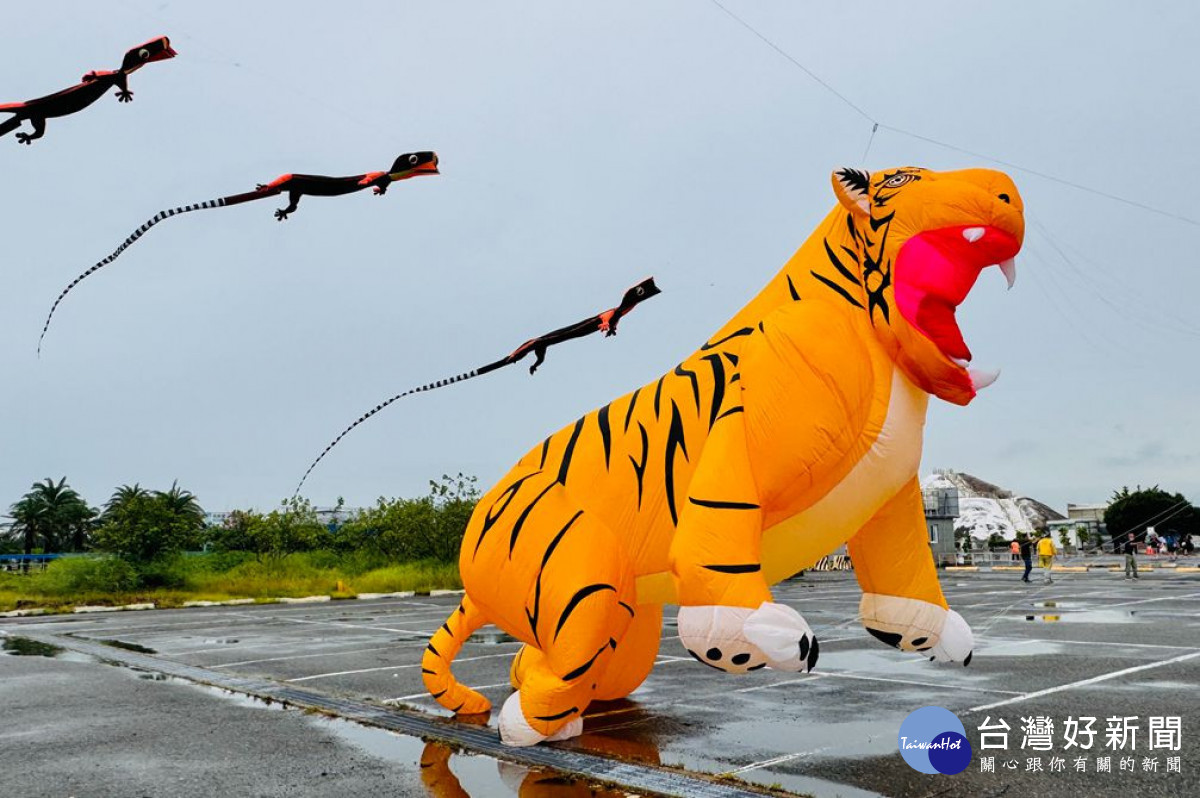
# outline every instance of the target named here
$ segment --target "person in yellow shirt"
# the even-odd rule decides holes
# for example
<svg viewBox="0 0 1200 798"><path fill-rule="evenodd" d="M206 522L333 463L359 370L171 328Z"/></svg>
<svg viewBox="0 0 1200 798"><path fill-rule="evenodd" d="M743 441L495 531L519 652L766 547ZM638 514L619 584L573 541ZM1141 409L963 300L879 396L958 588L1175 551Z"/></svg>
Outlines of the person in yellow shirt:
<svg viewBox="0 0 1200 798"><path fill-rule="evenodd" d="M1044 573L1044 581L1047 585L1053 582L1051 575L1054 558L1057 552L1049 533L1044 533L1037 545L1037 550L1039 558L1039 564Z"/></svg>

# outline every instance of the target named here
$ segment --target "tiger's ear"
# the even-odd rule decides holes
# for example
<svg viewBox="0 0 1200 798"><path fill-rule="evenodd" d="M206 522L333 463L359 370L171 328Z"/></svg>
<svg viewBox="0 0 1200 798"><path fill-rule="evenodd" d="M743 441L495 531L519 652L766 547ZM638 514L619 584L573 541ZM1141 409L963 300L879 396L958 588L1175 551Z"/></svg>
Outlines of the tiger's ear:
<svg viewBox="0 0 1200 798"><path fill-rule="evenodd" d="M849 168L835 170L832 174L832 183L835 194L842 205L853 214L862 217L869 217L870 213L870 172Z"/></svg>

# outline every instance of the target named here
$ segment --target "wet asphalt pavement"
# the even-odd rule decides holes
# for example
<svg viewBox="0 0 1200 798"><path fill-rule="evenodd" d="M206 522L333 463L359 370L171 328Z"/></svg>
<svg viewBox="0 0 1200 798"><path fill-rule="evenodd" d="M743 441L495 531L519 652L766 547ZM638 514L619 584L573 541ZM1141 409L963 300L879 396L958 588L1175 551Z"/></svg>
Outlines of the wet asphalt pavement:
<svg viewBox="0 0 1200 798"><path fill-rule="evenodd" d="M851 574L812 574L775 586L776 599L798 608L822 641L820 662L811 676L762 671L739 677L719 673L692 661L676 640L670 612L656 671L629 701L594 705L587 715L584 736L566 746L626 760L680 767L819 796L1146 796L1200 794L1200 696L1200 575L1155 570L1134 583L1108 572L1062 573L1052 585L1022 585L1015 573L944 573L946 596L975 629L977 644L971 667L944 665L886 648L865 633L855 620L859 592ZM499 779L500 765L482 758L429 752L421 769L421 742L375 730L393 741L382 751L300 714L233 704L210 689L138 679L119 668L36 658L0 657L0 768L8 774L29 772L31 786L48 777L51 765L12 752L17 748L47 751L45 741L60 740L76 754L71 779L105 771L104 762L119 760L145 779L143 792L123 788L119 773L95 781L55 782L56 788L84 784L89 790L12 793L16 795L276 795L334 794L333 779L359 794L378 794L382 782L390 795L513 795L521 778ZM458 604L455 595L301 605L274 605L0 620L0 631L45 633L138 644L162 658L234 675L263 677L331 695L447 715L423 691L418 660L428 636ZM946 706L962 719L976 756L958 776L923 775L909 768L896 752L899 724L912 710L929 705ZM454 673L499 704L508 693L508 662L519 645L490 627L465 646ZM221 790L188 791L213 777L208 770L176 770L169 753L190 750L192 762L230 762ZM1092 750L1066 749L1062 732L1067 717L1095 716L1097 735ZM1051 750L1022 749L1022 717L1048 716L1054 724ZM1180 749L1149 748L1149 717L1181 717ZM1137 736L1123 751L1107 748L1105 730L1109 717L1136 718ZM1007 750L980 750L979 726L987 718L1009 724ZM593 794L545 778L536 795ZM107 705L107 727L90 718L93 706ZM1111 756L1111 773L1097 772L1097 756ZM994 756L995 772L981 772L981 755ZM39 725L43 713L58 717L51 732ZM299 785L277 793L266 790L277 784ZM40 672L53 690L37 690ZM1175 756L1181 772L1166 772ZM143 724L149 736L130 736ZM448 791L447 773L460 792ZM1075 771L1082 754L1086 771Z"/></svg>

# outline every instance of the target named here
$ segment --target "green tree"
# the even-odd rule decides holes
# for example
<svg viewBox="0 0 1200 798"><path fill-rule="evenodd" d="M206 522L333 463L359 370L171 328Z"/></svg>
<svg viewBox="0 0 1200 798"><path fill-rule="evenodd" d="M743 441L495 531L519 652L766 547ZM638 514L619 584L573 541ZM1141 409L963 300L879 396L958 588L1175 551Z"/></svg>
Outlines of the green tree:
<svg viewBox="0 0 1200 798"><path fill-rule="evenodd" d="M362 550L374 552L390 560L401 561L432 559L449 562L456 558L468 523L479 496L475 477L459 474L453 478L445 474L438 482L431 481L429 495L416 499L393 499L379 498L375 506L364 510L337 530L336 539L338 547L344 550Z"/></svg>
<svg viewBox="0 0 1200 798"><path fill-rule="evenodd" d="M1136 541L1144 541L1147 526L1153 526L1160 537L1172 533L1177 539L1188 532L1200 539L1200 511L1181 494L1163 491L1157 486L1143 490L1139 485L1133 492L1127 486L1114 493L1112 500L1104 515L1104 521L1110 536L1114 542L1123 542L1129 532L1134 532Z"/></svg>
<svg viewBox="0 0 1200 798"><path fill-rule="evenodd" d="M222 527L210 531L215 548L225 551L249 551L255 553L260 560L265 557L277 558L288 554L326 548L331 544L329 531L308 499L295 497L281 502L280 508L264 515L251 511L233 511Z"/></svg>
<svg viewBox="0 0 1200 798"><path fill-rule="evenodd" d="M33 485L31 490L10 507L9 514L14 519L9 533L23 542L24 553L29 554L39 546L45 551L84 551L97 511L90 507L76 491L68 486L64 477L57 483L49 478Z"/></svg>
<svg viewBox="0 0 1200 798"><path fill-rule="evenodd" d="M203 525L204 514L194 495L173 483L169 491L147 491L138 485L118 487L108 502L101 517L102 523L94 535L96 548L138 563L147 563L163 556L178 552L196 544Z"/></svg>

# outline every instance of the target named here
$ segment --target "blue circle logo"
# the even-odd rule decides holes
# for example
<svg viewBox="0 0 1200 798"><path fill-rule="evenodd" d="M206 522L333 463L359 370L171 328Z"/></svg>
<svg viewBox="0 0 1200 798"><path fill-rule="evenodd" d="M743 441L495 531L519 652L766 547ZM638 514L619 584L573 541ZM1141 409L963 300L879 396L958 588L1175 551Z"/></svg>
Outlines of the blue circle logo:
<svg viewBox="0 0 1200 798"><path fill-rule="evenodd" d="M901 724L898 736L898 744L901 755L909 766L922 773L951 775L959 773L966 769L970 763L973 753L971 746L965 735L965 727L955 714L945 708L932 706L920 708L909 714Z"/></svg>

